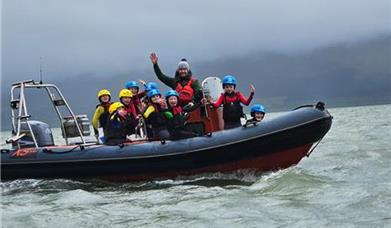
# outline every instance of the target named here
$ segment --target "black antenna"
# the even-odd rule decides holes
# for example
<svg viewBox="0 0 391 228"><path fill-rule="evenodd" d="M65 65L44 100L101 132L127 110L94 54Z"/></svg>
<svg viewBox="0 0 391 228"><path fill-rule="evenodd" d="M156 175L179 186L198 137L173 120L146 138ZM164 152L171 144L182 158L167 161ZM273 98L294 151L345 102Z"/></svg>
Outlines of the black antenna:
<svg viewBox="0 0 391 228"><path fill-rule="evenodd" d="M43 84L42 77L42 57L40 57L40 84Z"/></svg>

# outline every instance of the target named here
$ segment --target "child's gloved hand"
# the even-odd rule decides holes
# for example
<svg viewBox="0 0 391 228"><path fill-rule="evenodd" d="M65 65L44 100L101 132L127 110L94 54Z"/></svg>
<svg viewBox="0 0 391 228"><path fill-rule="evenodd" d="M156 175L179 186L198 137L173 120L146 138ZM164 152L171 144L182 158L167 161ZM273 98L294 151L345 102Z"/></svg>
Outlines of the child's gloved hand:
<svg viewBox="0 0 391 228"><path fill-rule="evenodd" d="M167 111L165 112L164 113L165 117L168 119L172 119L173 118L173 114L171 112Z"/></svg>

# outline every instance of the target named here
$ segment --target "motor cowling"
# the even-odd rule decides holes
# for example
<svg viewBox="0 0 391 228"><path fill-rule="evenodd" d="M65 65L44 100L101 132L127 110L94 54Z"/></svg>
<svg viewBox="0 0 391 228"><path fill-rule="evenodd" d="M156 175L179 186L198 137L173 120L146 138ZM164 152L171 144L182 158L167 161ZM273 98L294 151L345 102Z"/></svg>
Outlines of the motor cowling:
<svg viewBox="0 0 391 228"><path fill-rule="evenodd" d="M37 143L39 147L50 146L54 145L54 141L52 132L48 124L47 124L43 122L34 120L30 120L29 122L33 133ZM26 134L21 139L14 143L13 142L13 146L16 146L17 142L21 147L35 147L34 141L32 135L28 126L26 122L22 122L21 125L21 134Z"/></svg>

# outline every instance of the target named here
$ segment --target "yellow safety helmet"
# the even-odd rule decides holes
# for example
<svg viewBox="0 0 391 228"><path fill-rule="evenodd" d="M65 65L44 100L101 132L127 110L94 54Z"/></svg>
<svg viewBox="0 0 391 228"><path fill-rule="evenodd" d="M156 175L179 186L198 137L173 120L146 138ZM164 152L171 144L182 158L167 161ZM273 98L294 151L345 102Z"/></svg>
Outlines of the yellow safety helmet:
<svg viewBox="0 0 391 228"><path fill-rule="evenodd" d="M106 95L110 96L111 97L110 91L106 89L103 89L99 91L97 95L98 100L101 96Z"/></svg>
<svg viewBox="0 0 391 228"><path fill-rule="evenodd" d="M120 108L125 106L120 102L115 102L111 104L109 108L109 113L112 114Z"/></svg>
<svg viewBox="0 0 391 228"><path fill-rule="evenodd" d="M122 89L119 93L119 98L126 97L132 97L133 95L131 91L127 89Z"/></svg>

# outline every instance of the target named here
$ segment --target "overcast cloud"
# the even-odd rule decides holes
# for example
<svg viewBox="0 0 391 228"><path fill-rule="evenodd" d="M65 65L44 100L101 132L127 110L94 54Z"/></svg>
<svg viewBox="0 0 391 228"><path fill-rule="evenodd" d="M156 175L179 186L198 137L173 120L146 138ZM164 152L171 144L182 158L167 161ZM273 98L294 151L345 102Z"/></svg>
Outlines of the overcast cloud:
<svg viewBox="0 0 391 228"><path fill-rule="evenodd" d="M353 42L379 35L391 33L391 0L327 0L233 1L218 0L214 1L205 0L197 1L127 1L123 0L99 1L93 0L89 1L19 0L4 0L2 10L2 49L3 79L29 77L37 74L39 65L39 56L43 57L46 77L57 77L74 76L86 73L100 77L118 73L150 69L148 54L152 51L158 52L161 62L173 70L180 57L186 57L193 62L214 60L231 56L239 56L258 51L276 51L286 53L302 51L339 42Z"/></svg>

